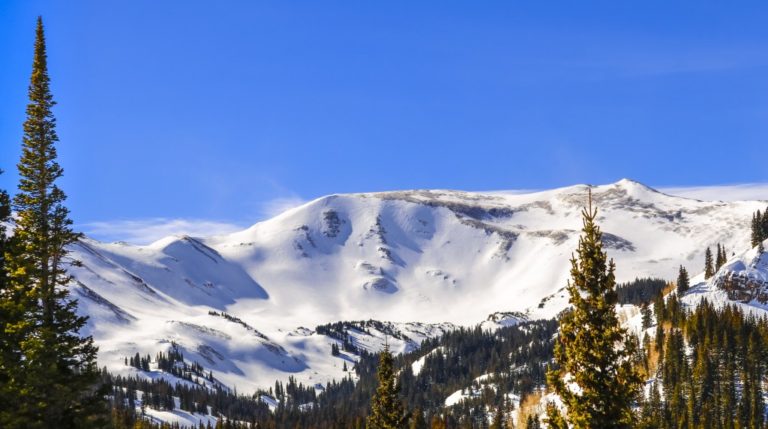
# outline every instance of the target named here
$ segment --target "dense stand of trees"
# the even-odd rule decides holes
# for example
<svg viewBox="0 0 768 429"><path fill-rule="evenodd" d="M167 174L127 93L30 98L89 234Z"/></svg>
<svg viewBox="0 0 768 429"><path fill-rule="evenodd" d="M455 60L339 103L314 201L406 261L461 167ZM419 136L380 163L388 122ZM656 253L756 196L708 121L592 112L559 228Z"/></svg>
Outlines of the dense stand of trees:
<svg viewBox="0 0 768 429"><path fill-rule="evenodd" d="M128 425L140 419L139 392L145 393L144 407L171 411L176 406L171 399L176 397L179 409L225 417L225 421L257 424L262 428L364 428L371 411L372 398L381 385L382 372L395 378L385 391L392 393L391 387L397 388L390 398L397 397L402 405L403 427L485 428L498 417L507 423L513 406L504 399L503 392L513 392L524 397L545 384L546 365L552 358L552 340L558 324L552 320L528 322L491 332L479 328L461 328L440 338L425 340L419 352L391 357L383 362L385 367L391 365L392 370L382 371L382 358L378 355L363 353L346 378L327 383L319 394L314 386L305 386L291 378L287 384L276 382L274 388L251 395L238 395L223 388L185 383L170 383L164 380L148 380L103 374L104 381L113 387L111 396L115 415ZM445 398L458 391L464 391L468 398L451 407L445 407ZM277 401L277 407L271 411L260 399L263 395ZM147 365L158 366L158 354L154 360L139 356L139 360L148 360ZM412 364L422 358L421 370L415 375ZM482 375L488 376L482 383L475 380Z"/></svg>
<svg viewBox="0 0 768 429"><path fill-rule="evenodd" d="M209 387L182 382L172 383L164 379L149 380L145 378L114 376L104 371L101 378L105 384L113 386L109 396L112 407L113 426L115 429L132 428L137 421L150 420L143 416L147 408L170 411L177 409L202 415L210 415L218 417L224 422L234 427L255 427L256 422L269 420L270 411L266 403L260 401L254 396L239 395L221 387ZM151 421L146 421L145 425L152 428Z"/></svg>
<svg viewBox="0 0 768 429"><path fill-rule="evenodd" d="M766 342L768 338L768 320L748 315L736 306L726 306L719 309L705 300L694 309L685 309L675 295L666 300L658 300L656 304L657 327L654 341L644 340L646 364L651 370L651 385L640 401L640 428L710 428L715 429L762 428L766 426L765 416L764 387L766 380Z"/></svg>
<svg viewBox="0 0 768 429"><path fill-rule="evenodd" d="M197 362L190 363L185 361L183 353L180 351L176 343L172 342L171 348L166 352L158 352L155 357L154 361L158 369L181 379L198 383L202 380L206 380L212 383L215 381L211 371L206 372L203 366ZM142 356L138 352L133 356L124 359L126 365L145 371L150 371L150 365L153 361L150 355Z"/></svg>
<svg viewBox="0 0 768 429"><path fill-rule="evenodd" d="M766 379L766 342L768 338L768 320L746 314L734 305L718 309L706 300L694 308L685 308L673 293L665 299L659 295L654 299L650 333L637 346L637 353L626 357L649 383L631 399L632 427L670 429L766 428L764 394ZM385 390L404 408L396 415L408 417L399 428L509 428L509 417L515 407L504 399L504 392L514 392L524 398L544 385L547 364L553 357L553 334L558 330L556 321L536 321L491 332L478 328L457 330L437 339L427 340L420 352L403 356L395 356L384 362L386 378L393 381ZM220 416L233 427L247 423L262 428L365 428L374 394L381 386L382 365L380 356L365 354L353 370L359 377L357 381L347 378L326 385L322 393L315 395L315 389L292 381L252 396L237 395L226 390L104 375L106 383L113 385L114 414L129 422L138 392L146 392L146 406L161 409L172 407L170 397L178 397L180 409ZM451 407L445 407L445 398L460 389L467 394L466 399ZM517 427L538 428L544 423L530 413ZM273 412L256 398L261 395L272 396L279 404ZM424 364L416 375L412 364L418 359ZM485 383L476 382L478 376L487 375ZM554 427L565 422L563 415Z"/></svg>
<svg viewBox="0 0 768 429"><path fill-rule="evenodd" d="M630 282L618 284L616 287L617 300L619 304L632 304L638 306L649 304L668 286L668 282L664 279L648 277L649 278L638 278Z"/></svg>

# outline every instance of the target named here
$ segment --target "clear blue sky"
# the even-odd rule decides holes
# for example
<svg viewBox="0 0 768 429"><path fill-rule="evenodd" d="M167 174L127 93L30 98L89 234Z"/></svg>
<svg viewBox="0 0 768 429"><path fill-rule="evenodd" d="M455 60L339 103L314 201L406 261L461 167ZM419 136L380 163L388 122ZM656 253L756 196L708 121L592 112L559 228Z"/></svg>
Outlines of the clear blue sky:
<svg viewBox="0 0 768 429"><path fill-rule="evenodd" d="M419 188L479 190L552 187L577 183L608 183L627 176L651 185L700 185L767 181L768 103L768 6L763 2L672 2L348 1L62 1L0 0L0 147L1 187L14 189L36 15L43 14L48 40L50 68L60 135L60 159L66 173L62 182L77 224L156 218L210 220L246 225L262 218L279 203L334 193Z"/></svg>

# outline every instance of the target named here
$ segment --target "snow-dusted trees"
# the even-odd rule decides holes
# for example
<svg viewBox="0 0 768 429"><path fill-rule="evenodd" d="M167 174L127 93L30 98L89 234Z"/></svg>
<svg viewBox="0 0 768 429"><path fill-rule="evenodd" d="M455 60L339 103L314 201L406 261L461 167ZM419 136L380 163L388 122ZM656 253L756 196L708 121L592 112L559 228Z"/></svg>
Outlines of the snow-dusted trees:
<svg viewBox="0 0 768 429"><path fill-rule="evenodd" d="M768 338L768 321L744 314L740 307L730 306L718 308L705 300L691 311L680 305L675 295L660 303L660 309L657 313L657 338L663 339L654 346L653 354L658 357L656 378L640 403L640 428L672 429L683 428L745 428L756 429L765 427L765 407L763 387L765 383L766 367L765 338Z"/></svg>

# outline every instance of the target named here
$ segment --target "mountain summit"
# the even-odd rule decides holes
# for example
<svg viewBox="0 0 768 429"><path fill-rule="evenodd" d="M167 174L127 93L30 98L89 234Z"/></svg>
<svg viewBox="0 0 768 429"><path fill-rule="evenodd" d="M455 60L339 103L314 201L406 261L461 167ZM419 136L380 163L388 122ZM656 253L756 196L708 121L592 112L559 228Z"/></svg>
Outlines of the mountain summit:
<svg viewBox="0 0 768 429"><path fill-rule="evenodd" d="M422 190L325 196L234 234L203 238L169 237L144 247L85 239L72 247L72 256L83 264L71 269L82 312L91 316L89 328L100 347L100 362L116 372L124 370L124 357L135 353L152 354L173 342L211 370L222 383L244 389L267 385L290 373L309 383L341 376L341 362L329 356L331 338L314 333L315 326L336 321L377 319L396 323L391 328L410 333L392 347L399 352L446 328L444 322L473 325L500 311L532 318L553 316L568 304L562 292L568 277L568 260L577 244L588 184L537 192L477 192ZM749 215L765 205L756 201L701 201L668 195L626 178L613 184L591 187L606 250L617 261L619 282L649 275L673 279L681 263L696 273L702 268L704 248L720 243L733 250L749 247ZM361 346L376 349L378 340L360 337Z"/></svg>

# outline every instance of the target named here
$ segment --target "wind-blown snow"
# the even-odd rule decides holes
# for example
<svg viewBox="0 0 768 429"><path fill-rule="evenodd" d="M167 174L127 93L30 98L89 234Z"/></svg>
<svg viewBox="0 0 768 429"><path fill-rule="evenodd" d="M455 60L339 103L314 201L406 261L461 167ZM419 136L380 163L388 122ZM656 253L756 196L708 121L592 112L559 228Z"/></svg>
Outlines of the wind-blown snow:
<svg viewBox="0 0 768 429"><path fill-rule="evenodd" d="M753 184L744 184L696 187L669 187L659 188L659 191L672 195L702 200L740 201L756 200L768 200L768 184L764 183L755 183Z"/></svg>

